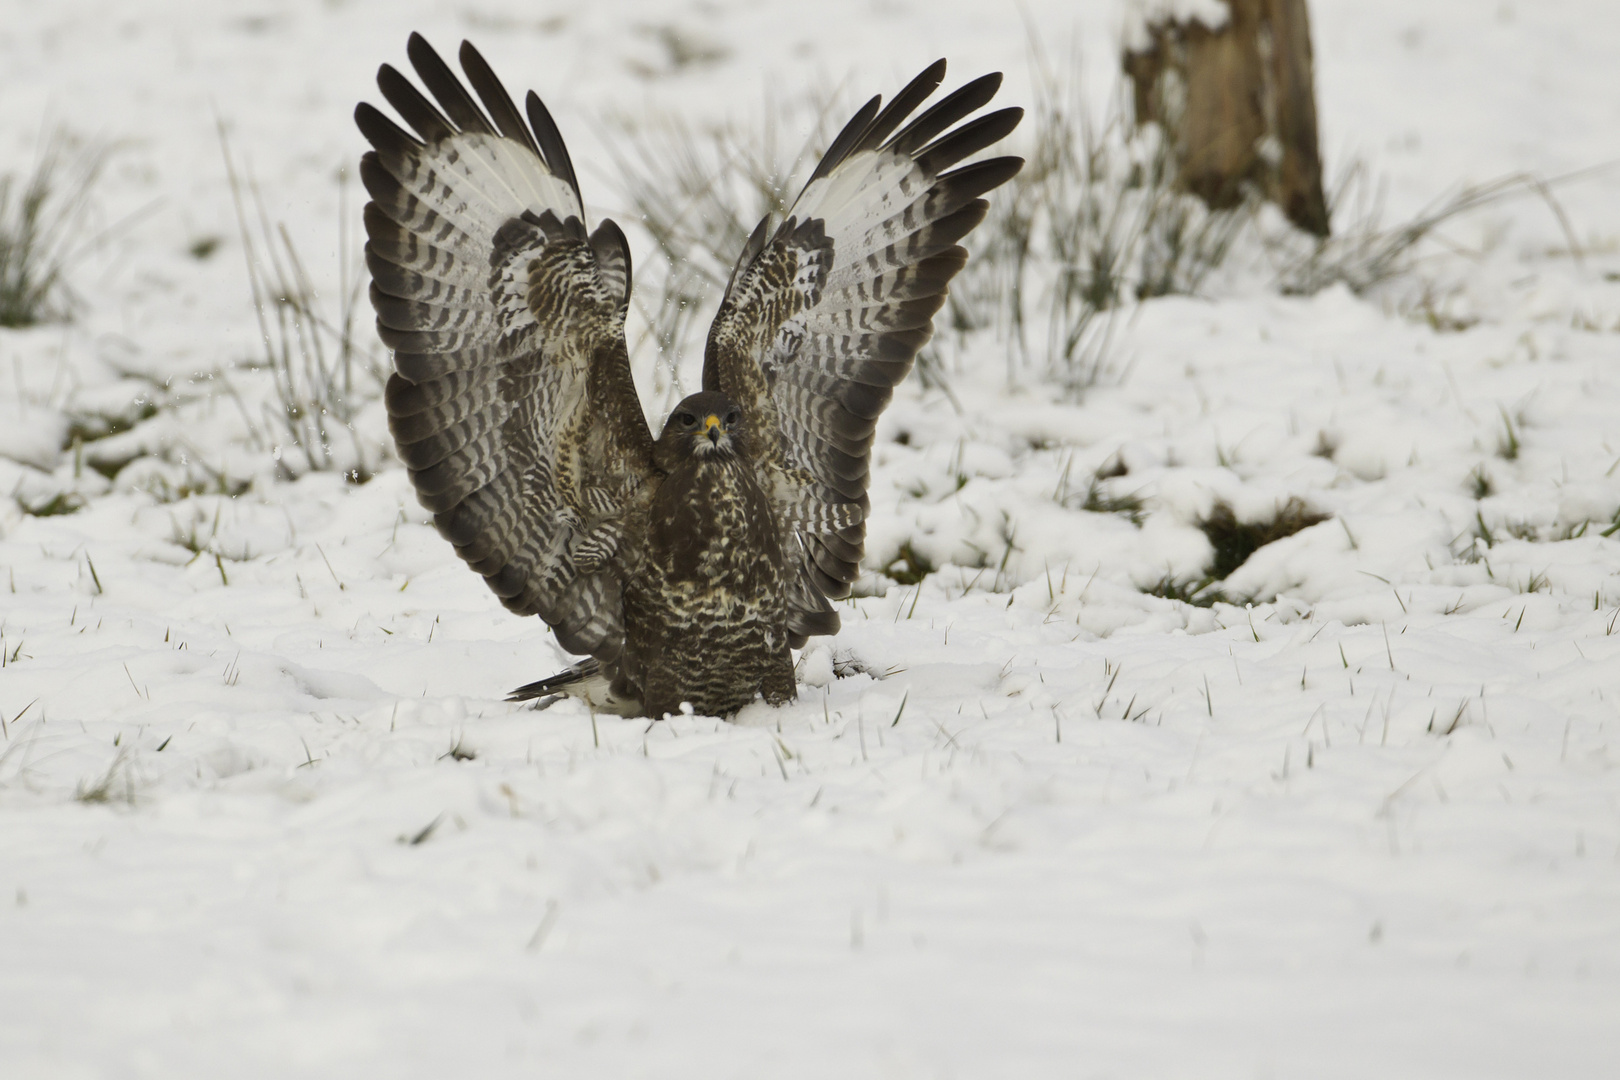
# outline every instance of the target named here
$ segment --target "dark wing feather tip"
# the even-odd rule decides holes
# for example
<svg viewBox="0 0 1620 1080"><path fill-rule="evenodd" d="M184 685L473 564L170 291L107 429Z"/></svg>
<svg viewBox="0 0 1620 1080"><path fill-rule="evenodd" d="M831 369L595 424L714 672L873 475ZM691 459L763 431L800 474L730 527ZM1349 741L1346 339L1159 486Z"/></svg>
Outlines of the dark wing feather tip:
<svg viewBox="0 0 1620 1080"><path fill-rule="evenodd" d="M407 43L407 56L418 76L448 117L463 133L496 134L494 129L467 91L465 87L439 55L421 35L413 32Z"/></svg>
<svg viewBox="0 0 1620 1080"><path fill-rule="evenodd" d="M881 103L881 96L873 96L851 119L835 138L812 174L810 183L829 174L860 144L867 129L878 114Z"/></svg>
<svg viewBox="0 0 1620 1080"><path fill-rule="evenodd" d="M464 40L460 46L459 59L463 70L500 134L525 146L539 157L540 152L532 133L513 103L511 98L493 71L472 43Z"/></svg>
<svg viewBox="0 0 1620 1080"><path fill-rule="evenodd" d="M917 163L927 172L936 175L965 158L1003 139L1017 127L1023 117L1023 108L1010 107L977 118L964 124L939 138L916 154Z"/></svg>
<svg viewBox="0 0 1620 1080"><path fill-rule="evenodd" d="M454 127L421 93L407 78L390 65L384 64L378 69L377 84L385 99L418 134L425 143L447 138L456 133Z"/></svg>
<svg viewBox="0 0 1620 1080"><path fill-rule="evenodd" d="M526 96L525 106L531 125L548 168L571 188L578 199L580 190L572 162L558 128L542 100L531 89Z"/></svg>
<svg viewBox="0 0 1620 1080"><path fill-rule="evenodd" d="M924 101L936 90L942 82L946 71L946 61L942 58L918 74L873 120L863 135L859 148L863 150L877 148Z"/></svg>
<svg viewBox="0 0 1620 1080"><path fill-rule="evenodd" d="M916 150L951 126L989 103L1001 86L1002 74L997 72L982 76L957 89L926 110L897 134L888 144L888 148L898 153L914 155Z"/></svg>

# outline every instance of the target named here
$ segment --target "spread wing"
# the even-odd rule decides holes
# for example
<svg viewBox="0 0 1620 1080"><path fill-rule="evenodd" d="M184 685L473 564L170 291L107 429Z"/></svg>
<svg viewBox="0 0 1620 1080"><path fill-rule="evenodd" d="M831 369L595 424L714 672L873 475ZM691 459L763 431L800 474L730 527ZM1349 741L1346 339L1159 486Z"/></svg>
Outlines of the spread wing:
<svg viewBox="0 0 1620 1080"><path fill-rule="evenodd" d="M1009 135L1023 114L1014 107L967 119L989 102L1002 82L999 73L978 78L906 122L941 83L946 69L943 59L922 73L886 106L873 97L834 140L784 221L771 233L767 217L752 235L733 273L707 342L703 388L723 390L746 410L785 521L796 535L798 568L792 593L790 626L796 647L808 634L835 633L840 622L827 599L847 596L863 555L870 448L877 419L932 332L932 318L945 301L948 283L967 260L959 241L984 218L988 203L978 197L1013 177L1023 161L1007 156L954 168L960 161Z"/></svg>
<svg viewBox="0 0 1620 1080"><path fill-rule="evenodd" d="M623 636L618 560L628 520L651 472L652 441L631 380L623 328L630 284L630 256L622 232L609 220L587 236L578 186L566 148L548 112L531 92L525 121L480 55L463 42L460 63L484 110L424 39L413 33L407 55L437 106L387 64L378 71L378 88L416 135L409 134L367 103L357 107L356 123L374 148L361 161L361 175L372 201L365 207L366 251L380 336L396 353L385 399L392 432L416 490L441 532L511 611L544 617L566 649L608 660L618 656Z"/></svg>

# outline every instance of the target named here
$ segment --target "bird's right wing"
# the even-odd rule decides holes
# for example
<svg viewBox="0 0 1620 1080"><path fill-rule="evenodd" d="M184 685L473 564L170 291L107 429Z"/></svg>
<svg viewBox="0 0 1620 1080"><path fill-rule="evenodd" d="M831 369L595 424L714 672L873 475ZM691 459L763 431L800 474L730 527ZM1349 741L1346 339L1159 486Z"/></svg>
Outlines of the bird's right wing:
<svg viewBox="0 0 1620 1080"><path fill-rule="evenodd" d="M1002 82L999 72L976 79L916 114L944 79L943 59L923 71L885 107L878 97L868 102L836 137L782 223L762 220L739 259L707 341L703 388L722 390L741 405L760 438L762 465L778 479L772 489L795 538L797 570L789 596L789 625L795 646L809 635L835 633L840 621L829 600L848 596L863 556L870 458L877 419L932 332L932 319L945 301L949 282L967 260L959 241L985 217L989 204L980 197L1010 179L1023 163L1013 156L960 164L1010 134L1023 114L1015 107L980 114Z"/></svg>
<svg viewBox="0 0 1620 1080"><path fill-rule="evenodd" d="M587 236L577 181L561 136L537 96L527 96L527 124L476 49L463 42L460 63L488 115L424 39L412 34L407 56L438 107L388 64L377 75L382 94L416 134L412 136L368 104L358 106L355 122L374 148L361 159L361 176L372 200L365 208L366 252L380 337L395 351L395 369L385 392L390 427L423 506L433 512L438 529L511 611L542 616L566 649L611 661L623 647L620 550L627 520L651 475L652 439L632 383L623 329L632 269L623 233L609 220Z"/></svg>

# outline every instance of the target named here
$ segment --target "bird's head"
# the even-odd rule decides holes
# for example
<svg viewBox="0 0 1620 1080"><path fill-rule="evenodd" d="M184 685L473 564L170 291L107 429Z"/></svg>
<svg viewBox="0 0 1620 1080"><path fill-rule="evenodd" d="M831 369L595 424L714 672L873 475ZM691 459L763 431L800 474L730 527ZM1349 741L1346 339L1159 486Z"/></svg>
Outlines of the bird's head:
<svg viewBox="0 0 1620 1080"><path fill-rule="evenodd" d="M660 457L672 461L690 458L730 457L740 452L744 433L741 408L723 393L707 391L689 396L677 405L667 420L659 440Z"/></svg>

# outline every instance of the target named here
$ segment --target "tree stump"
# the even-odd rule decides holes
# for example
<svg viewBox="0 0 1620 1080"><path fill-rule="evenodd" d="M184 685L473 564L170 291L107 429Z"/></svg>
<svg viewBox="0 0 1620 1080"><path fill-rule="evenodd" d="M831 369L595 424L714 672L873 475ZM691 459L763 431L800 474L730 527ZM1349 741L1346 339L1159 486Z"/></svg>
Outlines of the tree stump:
<svg viewBox="0 0 1620 1080"><path fill-rule="evenodd" d="M1305 0L1223 0L1230 12L1226 24L1212 29L1197 19L1157 19L1146 24L1147 47L1125 52L1123 66L1132 81L1136 124L1157 123L1161 128L1176 162L1178 184L1216 210L1237 206L1251 187L1281 207L1293 225L1322 238L1329 234L1328 214L1322 186L1309 21Z"/></svg>

